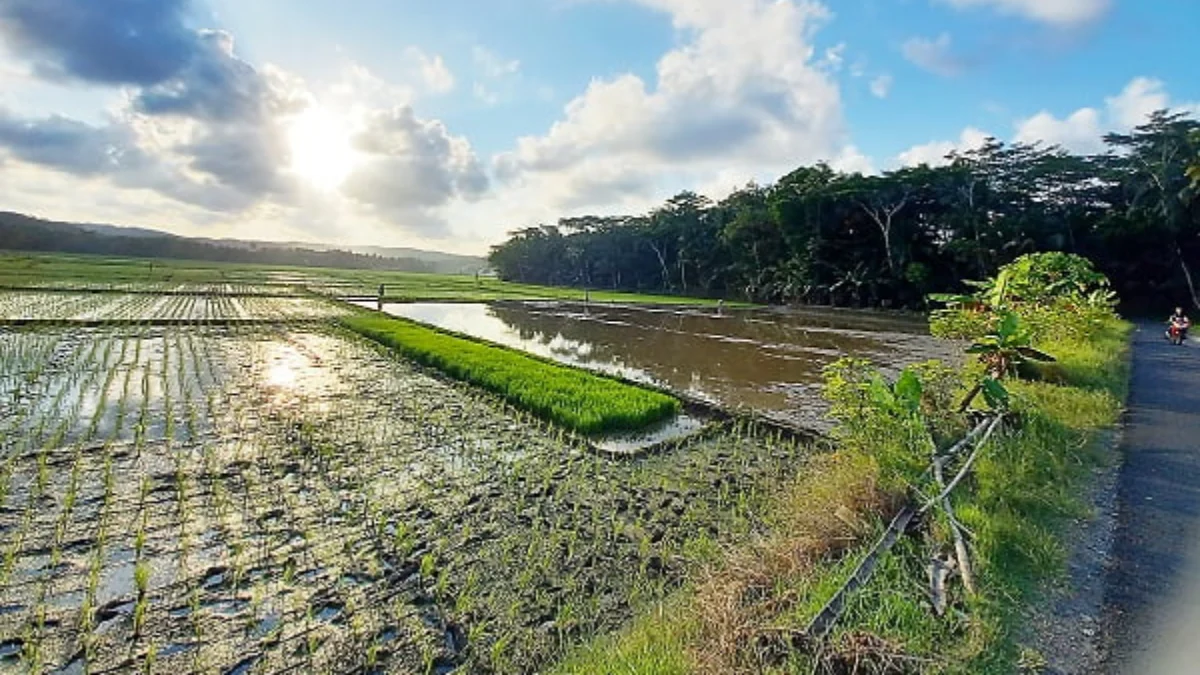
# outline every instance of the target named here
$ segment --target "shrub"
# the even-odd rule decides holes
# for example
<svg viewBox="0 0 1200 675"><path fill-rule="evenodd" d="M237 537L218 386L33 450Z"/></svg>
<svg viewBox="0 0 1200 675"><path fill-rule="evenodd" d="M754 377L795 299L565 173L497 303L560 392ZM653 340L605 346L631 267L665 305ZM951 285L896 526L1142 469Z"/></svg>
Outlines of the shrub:
<svg viewBox="0 0 1200 675"><path fill-rule="evenodd" d="M961 388L961 377L952 369L937 361L911 366L902 371L895 383L889 384L868 360L857 358L844 358L825 368L825 397L831 404L829 416L836 422L832 435L841 450L862 453L875 458L890 488L914 483L925 470L936 440L951 436L961 423L961 416L954 414L952 402Z"/></svg>
<svg viewBox="0 0 1200 675"><path fill-rule="evenodd" d="M1002 268L997 280L1006 276L1007 294L1011 302L1046 303L1056 298L1069 294L1085 298L1097 291L1108 289L1109 280L1096 270L1088 259L1074 254L1058 252L1043 252L1024 255Z"/></svg>

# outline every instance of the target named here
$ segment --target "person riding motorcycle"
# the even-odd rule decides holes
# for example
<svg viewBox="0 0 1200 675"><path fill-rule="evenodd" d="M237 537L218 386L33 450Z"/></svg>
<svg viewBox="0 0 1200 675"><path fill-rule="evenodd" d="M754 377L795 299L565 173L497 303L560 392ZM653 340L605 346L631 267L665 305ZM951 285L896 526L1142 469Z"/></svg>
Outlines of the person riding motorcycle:
<svg viewBox="0 0 1200 675"><path fill-rule="evenodd" d="M1181 342L1187 338L1187 332L1191 325L1190 319L1184 313L1182 307L1176 307L1174 313L1169 317L1168 322L1169 327L1166 335L1168 339L1172 339L1172 330L1178 330Z"/></svg>

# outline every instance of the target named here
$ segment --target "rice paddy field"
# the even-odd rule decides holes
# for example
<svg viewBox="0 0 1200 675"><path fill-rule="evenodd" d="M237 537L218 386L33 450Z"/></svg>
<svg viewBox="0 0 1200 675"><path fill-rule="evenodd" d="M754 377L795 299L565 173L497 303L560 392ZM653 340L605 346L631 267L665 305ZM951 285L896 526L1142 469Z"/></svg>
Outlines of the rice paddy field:
<svg viewBox="0 0 1200 675"><path fill-rule="evenodd" d="M246 295L273 295L376 296L381 284L389 301L442 300L452 301L533 300L584 300L669 304L716 304L715 300L594 290L587 292L578 289L511 283L484 276L480 277L400 272L242 265L176 260L157 260L74 255L29 254L0 251L0 289L121 291L147 293L207 292Z"/></svg>
<svg viewBox="0 0 1200 675"><path fill-rule="evenodd" d="M171 272L170 278L114 264L107 280L93 263L47 258L22 280L6 266L0 300L0 668L20 672L280 673L284 672L523 673L545 670L577 644L618 628L640 609L677 589L694 566L765 529L755 515L781 482L804 470L809 448L750 423L714 423L656 453L619 460L596 452L583 436L512 405L503 393L460 382L345 328L349 307L322 297L345 279L284 278L290 271Z"/></svg>

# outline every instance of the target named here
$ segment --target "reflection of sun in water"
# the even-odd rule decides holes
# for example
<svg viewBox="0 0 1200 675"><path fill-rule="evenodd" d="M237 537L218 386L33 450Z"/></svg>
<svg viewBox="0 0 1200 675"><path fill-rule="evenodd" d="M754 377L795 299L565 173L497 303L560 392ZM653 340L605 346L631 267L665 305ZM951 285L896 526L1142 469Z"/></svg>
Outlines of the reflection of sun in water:
<svg viewBox="0 0 1200 675"><path fill-rule="evenodd" d="M285 388L289 388L293 386L296 380L296 372L287 361L278 361L269 368L267 372L267 381L270 386Z"/></svg>
<svg viewBox="0 0 1200 675"><path fill-rule="evenodd" d="M273 408L286 408L302 409L310 413L329 412L346 392L345 384L335 368L323 363L320 354L330 353L337 346L334 339L308 335L296 336L297 345L277 342L268 343L261 354L262 362L257 371L257 384L266 392L269 403Z"/></svg>
<svg viewBox="0 0 1200 675"><path fill-rule="evenodd" d="M336 117L320 106L313 106L296 116L291 122L288 132L292 161L291 168L293 172L316 187L323 189L335 189L349 174L353 169L358 157L351 144L351 129L346 119Z"/></svg>

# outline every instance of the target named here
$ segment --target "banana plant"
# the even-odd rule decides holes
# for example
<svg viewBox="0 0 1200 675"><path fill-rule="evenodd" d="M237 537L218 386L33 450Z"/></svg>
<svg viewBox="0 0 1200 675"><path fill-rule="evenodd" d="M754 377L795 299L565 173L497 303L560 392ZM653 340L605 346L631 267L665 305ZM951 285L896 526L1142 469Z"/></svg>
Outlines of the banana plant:
<svg viewBox="0 0 1200 675"><path fill-rule="evenodd" d="M964 280L964 284L979 289L975 294L931 294L927 296L930 301L942 303L952 308L1005 311L1007 307L1009 296L1009 281L1011 277L1011 270L1001 269L995 278L985 281Z"/></svg>
<svg viewBox="0 0 1200 675"><path fill-rule="evenodd" d="M1018 366L1028 361L1043 362L1055 362L1055 357L1032 347L1028 332L1022 329L1018 316L1011 311L1003 311L996 329L983 337L966 349L967 354L976 355L985 368L985 374L967 395L960 407L961 412L966 410L981 392L988 406L995 410L1005 410L1009 401L1009 393L1001 380L1015 373Z"/></svg>

